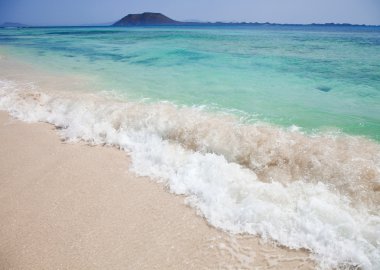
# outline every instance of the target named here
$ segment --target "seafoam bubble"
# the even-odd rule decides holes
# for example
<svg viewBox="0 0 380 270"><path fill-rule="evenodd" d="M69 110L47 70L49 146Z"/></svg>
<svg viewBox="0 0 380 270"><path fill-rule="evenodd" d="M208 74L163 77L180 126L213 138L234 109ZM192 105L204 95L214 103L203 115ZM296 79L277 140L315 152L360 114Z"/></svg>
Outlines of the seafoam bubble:
<svg viewBox="0 0 380 270"><path fill-rule="evenodd" d="M82 140L92 144L106 144L115 146L129 152L132 159L132 169L140 175L145 175L165 183L173 193L186 195L186 202L193 207L214 226L230 232L257 234L264 239L271 239L291 248L305 248L312 251L321 268L348 266L357 266L364 269L380 269L380 218L378 214L378 192L380 155L379 144L366 139L344 135L308 135L294 129L288 130L266 124L245 124L238 121L232 116L207 113L194 108L178 107L168 103L153 103L118 101L92 95L52 92L47 94L14 82L0 81L0 109L9 111L13 116L26 121L44 121L59 127L59 132L63 138L73 141Z"/></svg>

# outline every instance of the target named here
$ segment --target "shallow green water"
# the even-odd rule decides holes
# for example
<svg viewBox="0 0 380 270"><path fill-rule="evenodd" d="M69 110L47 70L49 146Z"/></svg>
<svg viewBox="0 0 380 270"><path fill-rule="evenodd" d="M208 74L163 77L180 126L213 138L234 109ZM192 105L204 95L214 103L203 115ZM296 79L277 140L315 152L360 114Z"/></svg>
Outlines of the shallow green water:
<svg viewBox="0 0 380 270"><path fill-rule="evenodd" d="M204 105L223 110L236 110L239 115L242 111L255 119L285 126L296 125L308 130L339 130L351 134L365 135L380 141L380 28L320 27L273 27L170 27L132 28L71 28L0 29L0 44L6 46L6 52L59 72L89 74L97 78L97 90L115 91L129 98L149 98L153 100L167 100L178 104L193 105Z"/></svg>

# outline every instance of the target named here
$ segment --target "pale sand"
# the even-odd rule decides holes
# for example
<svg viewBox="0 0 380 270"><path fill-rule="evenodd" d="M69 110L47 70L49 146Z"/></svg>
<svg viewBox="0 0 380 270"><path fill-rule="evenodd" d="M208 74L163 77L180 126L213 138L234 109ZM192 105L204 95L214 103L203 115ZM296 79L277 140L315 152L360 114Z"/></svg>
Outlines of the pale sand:
<svg viewBox="0 0 380 270"><path fill-rule="evenodd" d="M52 126L44 123L28 124L10 118L6 112L0 112L0 269L221 269L311 269L315 267L306 251L292 251L288 249L260 243L259 238L251 236L231 236L208 225L204 219L196 215L195 211L183 204L183 197L172 195L161 185L149 179L139 177L128 171L129 159L126 153L113 148L100 146L92 147L82 144L69 144L61 141Z"/></svg>

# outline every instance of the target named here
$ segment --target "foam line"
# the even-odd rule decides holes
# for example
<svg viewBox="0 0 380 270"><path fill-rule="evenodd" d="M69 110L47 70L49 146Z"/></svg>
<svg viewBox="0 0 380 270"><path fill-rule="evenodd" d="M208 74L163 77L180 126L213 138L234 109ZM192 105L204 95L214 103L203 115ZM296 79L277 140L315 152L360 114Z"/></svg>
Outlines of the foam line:
<svg viewBox="0 0 380 270"><path fill-rule="evenodd" d="M57 127L61 136L70 141L82 140L92 144L102 144L113 145L130 153L132 160L132 169L138 174L164 182L174 194L185 194L187 203L193 207L214 226L230 232L257 234L292 248L305 248L312 251L321 268L358 266L364 269L380 269L380 218L378 214L380 153L379 144L369 140L342 134L333 136L328 134L308 135L294 129L289 130L267 124L244 124L232 116L208 113L195 108L179 107L169 103L153 103L117 101L99 96L56 92L43 93L31 85L23 85L9 81L0 81L0 109L8 111L12 115L25 121L35 122L40 121L51 123Z"/></svg>

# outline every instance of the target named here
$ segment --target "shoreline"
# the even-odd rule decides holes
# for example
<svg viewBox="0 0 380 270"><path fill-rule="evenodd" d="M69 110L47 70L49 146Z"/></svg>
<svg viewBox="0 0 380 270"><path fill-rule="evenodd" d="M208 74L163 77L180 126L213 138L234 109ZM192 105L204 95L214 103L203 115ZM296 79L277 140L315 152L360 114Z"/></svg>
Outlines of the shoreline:
<svg viewBox="0 0 380 270"><path fill-rule="evenodd" d="M6 166L14 152L24 157L22 141L27 140L26 150L37 142L38 146L26 156L36 154L37 163L19 163L22 168L39 167L53 157L54 164L43 171L30 171L35 178L45 178L54 174L54 169L60 169L60 176L54 179L62 184L67 177L71 186L63 186L66 193L79 195L75 189L79 185L90 200L81 201L97 208L107 210L114 197L108 192L98 205L95 198L116 182L119 187L123 187L122 181L147 181L159 186L162 191L180 205L176 210L167 204L153 213L154 220L150 220L151 211L147 208L161 206L161 195L146 193L143 185L137 189L143 197L133 196L129 201L122 198L136 192L126 184L122 193L115 193L120 199L114 207L134 211L135 200L143 207L136 210L148 216L142 221L137 213L130 215L117 212L116 221L121 215L136 230L122 230L115 235L126 235L127 240L133 239L133 245L122 243L116 247L112 242L106 245L116 250L133 249L135 244L158 254L160 260L141 264L135 253L117 255L134 262L133 268L165 268L204 269L235 268L239 269L268 268L291 269L321 269L359 267L371 270L378 260L376 227L379 196L379 145L372 141L347 135L320 134L310 135L296 129L287 129L264 123L244 124L234 117L163 102L147 103L115 97L111 94L96 91L96 76L89 76L79 73L61 75L7 56L0 59L0 65L4 67L0 80L0 109L23 122L6 141L11 145L15 144L15 149L4 147L4 167L0 168L5 176L16 174ZM28 127L46 126L54 137L45 138L45 133L30 140ZM164 238L150 235L154 245L136 228L145 228L147 223L151 234L158 233L168 240L164 249L159 242ZM31 186L37 185L41 194L51 190L25 175ZM66 215L66 222L84 222L89 218ZM104 238L101 242L87 240L100 249L108 240ZM155 219L162 216L166 218L160 224L165 226L159 229ZM115 268L129 268L125 262L117 261ZM81 212L87 215L88 208L81 208L79 196L76 200ZM112 221L105 221L106 231L113 228ZM182 224L185 210L191 217ZM187 226L194 223L194 216L203 225ZM179 226L177 231L166 226L169 219L173 227ZM62 243L62 249L72 253L71 249ZM199 229L200 239L191 232ZM262 238L273 242L261 245ZM38 194L27 194L33 201ZM145 202L144 198L153 199L155 203ZM86 245L84 252L91 253L90 247ZM57 185L52 190L60 196ZM53 141L63 144L64 148L58 147ZM103 151L116 151L118 156ZM62 169L61 163L72 165ZM25 180L15 176L14 182ZM48 141L51 148L42 147ZM18 122L7 118L6 123ZM176 242L179 235L187 236ZM72 183L73 171L77 180ZM111 235L110 240L114 241L117 236ZM117 229L124 225L118 222ZM190 248L181 242L189 243ZM78 247L79 243L69 244ZM88 148L93 149L90 156ZM19 190L13 195L17 198ZM71 232L65 233L72 238ZM56 154L52 149L60 150ZM176 237L169 235L173 231ZM92 185L94 176L96 184Z"/></svg>
<svg viewBox="0 0 380 270"><path fill-rule="evenodd" d="M52 189L59 198L61 187L66 193L80 195L75 191L78 185L87 196L85 201L75 198L81 213L91 215L91 209L81 208L81 202L102 210L94 217L99 230L99 217L105 212L115 213L116 221L121 215L135 230L117 231L116 235L126 235L126 242L133 238L133 243L160 255L160 260L140 267L152 269L157 263L162 268L202 268L276 268L287 269L289 263L302 269L339 267L363 265L363 269L371 269L377 255L376 243L366 232L376 232L376 213L379 199L377 176L379 146L368 140L348 136L310 135L269 125L241 125L237 119L164 103L141 103L127 100L121 101L91 90L92 78L76 74L63 76L5 57L0 62L5 67L0 80L0 108L23 122L5 141L3 175L20 175L8 169L7 165L15 152L30 157L30 163L18 162L22 168L40 168L41 164L55 162L41 171L31 170L30 186L38 185L41 195L50 191L33 178L52 177L61 184L68 178L70 186L53 185ZM124 183L129 181L159 179L161 191L181 205L174 209L168 204L156 210L153 221L149 218L152 214L147 208L161 206L161 195L146 193L145 186L139 186L137 195L129 195L137 191ZM124 193L117 192L119 200L112 207L134 212L132 216L107 209L115 197L108 187L115 182L124 189ZM146 227L148 223L151 234L157 233L165 238L149 235L155 243L167 239L166 248L156 244L151 249L148 238L137 229ZM46 134L29 138L29 127L47 126L53 137L45 138ZM259 245L260 238L251 235L259 235L282 246L277 249L270 244ZM85 222L89 217L79 217L66 214L66 222ZM187 236L177 241L171 234L174 229L167 227L168 220L179 228L174 234ZM188 226L196 222L191 217L182 224L184 210L204 225ZM172 258L168 254L168 249L185 246L182 242L190 243L191 248L172 251ZM123 243L116 247L111 243L107 245L117 250L132 249L131 245ZM100 248L109 240L105 238L100 242L85 240ZM133 252L121 257L140 263ZM113 228L112 219L103 223L106 231ZM26 154L22 152L36 143L37 147ZM166 219L161 221L162 229L156 223L156 216ZM193 229L200 230L201 239L193 235ZM135 202L144 207L135 212ZM358 241L357 230L366 242ZM147 216L144 220L139 219L140 212ZM168 257L170 263L163 265L163 259ZM32 202L38 195L29 193ZM15 176L14 182L26 180ZM59 175L53 177L55 169L59 169ZM96 202L98 193L104 199ZM302 248L311 251L290 251ZM224 232L242 233L234 236ZM73 238L70 231L63 234ZM28 141L22 148L19 142ZM118 237L109 234L111 241ZM49 148L42 147L49 140ZM124 200L123 196L131 196L130 200ZM62 169L61 164L72 164ZM73 172L77 180L72 183ZM129 268L118 264L116 268ZM116 228L123 228L121 221ZM14 150L7 145L15 145ZM98 180L92 185L93 178ZM59 147L52 141L58 141ZM87 246L85 252L91 252ZM45 200L41 205L48 205Z"/></svg>
<svg viewBox="0 0 380 270"><path fill-rule="evenodd" d="M58 266L64 269L214 269L226 268L249 269L253 267L260 269L312 269L316 266L309 258L309 253L302 250L297 251L262 243L259 237L228 234L212 227L191 208L183 204L184 197L171 194L161 185L144 177L139 177L128 171L130 160L126 153L111 147L95 146L91 147L82 143L62 143L52 125L43 123L28 124L9 117L6 112L0 110L0 175L1 183L0 198L1 202L0 267L7 269L52 269Z"/></svg>

